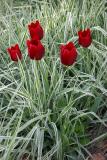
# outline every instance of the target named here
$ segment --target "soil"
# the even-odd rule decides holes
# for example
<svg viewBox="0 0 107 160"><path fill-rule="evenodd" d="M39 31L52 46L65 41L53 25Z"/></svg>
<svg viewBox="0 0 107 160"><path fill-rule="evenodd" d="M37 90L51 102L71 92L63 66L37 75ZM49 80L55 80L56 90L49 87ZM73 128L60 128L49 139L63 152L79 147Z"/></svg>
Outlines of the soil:
<svg viewBox="0 0 107 160"><path fill-rule="evenodd" d="M93 155L92 156L91 158L86 158L89 160L107 160L107 140L103 140L105 141L98 143L94 146L93 151L91 151L89 152Z"/></svg>

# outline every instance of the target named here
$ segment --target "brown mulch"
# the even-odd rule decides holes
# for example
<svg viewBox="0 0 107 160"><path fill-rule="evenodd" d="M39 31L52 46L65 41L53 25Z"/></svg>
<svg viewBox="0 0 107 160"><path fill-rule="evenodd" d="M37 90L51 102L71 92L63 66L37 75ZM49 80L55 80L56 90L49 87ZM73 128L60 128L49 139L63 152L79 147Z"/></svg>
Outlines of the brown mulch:
<svg viewBox="0 0 107 160"><path fill-rule="evenodd" d="M106 158L104 157L105 156L100 153L96 153L96 154L91 155L94 157L92 158L87 159L89 160L106 160Z"/></svg>
<svg viewBox="0 0 107 160"><path fill-rule="evenodd" d="M93 157L88 157L87 160L107 160L107 140L102 141L104 142L100 142L96 144L90 149L89 149L92 156ZM23 156L21 158L21 160L32 160L31 156L27 153L23 154Z"/></svg>
<svg viewBox="0 0 107 160"><path fill-rule="evenodd" d="M27 153L26 153L22 155L21 160L31 160L31 156Z"/></svg>
<svg viewBox="0 0 107 160"><path fill-rule="evenodd" d="M92 157L90 158L86 158L89 160L107 160L107 140L106 140L102 142L100 142L100 143L93 147L93 151L90 151L92 155Z"/></svg>

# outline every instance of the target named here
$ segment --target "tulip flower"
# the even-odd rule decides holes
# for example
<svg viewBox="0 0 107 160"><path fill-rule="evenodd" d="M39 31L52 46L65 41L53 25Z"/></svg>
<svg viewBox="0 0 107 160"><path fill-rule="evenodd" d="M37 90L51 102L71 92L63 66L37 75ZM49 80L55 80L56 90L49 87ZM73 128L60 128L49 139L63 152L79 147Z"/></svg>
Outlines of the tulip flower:
<svg viewBox="0 0 107 160"><path fill-rule="evenodd" d="M75 45L71 42L69 42L69 43L65 45L61 45L60 48L60 55L61 63L67 66L69 66L73 64L74 64L75 60L76 62L77 55L77 51Z"/></svg>
<svg viewBox="0 0 107 160"><path fill-rule="evenodd" d="M32 22L32 23L28 25L28 27L31 38L31 39L35 40L33 39L37 39L41 40L43 38L44 34L44 32L42 27L39 21L37 20L36 22Z"/></svg>
<svg viewBox="0 0 107 160"><path fill-rule="evenodd" d="M89 28L83 31L79 31L78 33L79 39L78 38L79 43L81 46L86 48L90 46L92 42L91 31Z"/></svg>
<svg viewBox="0 0 107 160"><path fill-rule="evenodd" d="M7 50L10 56L11 60L16 61L21 60L22 59L22 55L18 44L14 44L16 45L12 46L9 48Z"/></svg>
<svg viewBox="0 0 107 160"><path fill-rule="evenodd" d="M26 44L27 42L28 52L29 57L33 60L35 59L36 60L41 60L43 58L45 51L45 49L41 42L38 40L27 40Z"/></svg>

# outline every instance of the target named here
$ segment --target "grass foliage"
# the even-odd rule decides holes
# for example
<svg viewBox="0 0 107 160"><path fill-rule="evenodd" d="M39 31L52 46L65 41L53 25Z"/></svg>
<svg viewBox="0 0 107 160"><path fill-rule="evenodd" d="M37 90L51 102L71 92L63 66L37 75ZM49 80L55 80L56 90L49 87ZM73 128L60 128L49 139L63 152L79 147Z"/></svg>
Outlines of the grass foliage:
<svg viewBox="0 0 107 160"><path fill-rule="evenodd" d="M107 16L105 2L104 0L27 0L23 1L11 0L0 0L0 11L0 160L20 160L24 154L28 155L28 159L36 160L86 160L86 155L90 155L88 148L89 146L107 136L107 132L101 132L102 126L107 127L106 120L107 122L107 114L106 110L107 106ZM39 19L45 31L45 36L42 42L45 46L46 50L45 57L41 62L32 61L28 58L27 53L26 41L29 37L27 29L28 23L35 19ZM78 59L75 66L65 67L60 63L59 54L59 44L68 42L69 41L73 41L77 47L78 53ZM77 31L86 28L90 27L92 31L93 41L92 45L87 49L81 48L77 43ZM6 49L14 43L19 43L23 54L23 61L18 63L12 62L7 54ZM89 131L89 126L94 126L99 126L96 127L98 131L93 139L90 136Z"/></svg>

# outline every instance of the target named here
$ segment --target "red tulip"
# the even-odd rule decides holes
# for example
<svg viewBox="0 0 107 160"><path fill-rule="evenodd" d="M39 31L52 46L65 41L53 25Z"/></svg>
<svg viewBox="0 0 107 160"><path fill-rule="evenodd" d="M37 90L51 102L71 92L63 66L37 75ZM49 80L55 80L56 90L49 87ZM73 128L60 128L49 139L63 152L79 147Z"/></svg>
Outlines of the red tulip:
<svg viewBox="0 0 107 160"><path fill-rule="evenodd" d="M18 44L17 44L13 46L12 46L9 48L7 50L11 58L11 60L16 61L18 61L20 59L21 60L22 59L22 55Z"/></svg>
<svg viewBox="0 0 107 160"><path fill-rule="evenodd" d="M45 49L41 42L38 40L27 40L28 54L30 58L34 60L34 59L37 60L41 60L44 55L45 51Z"/></svg>
<svg viewBox="0 0 107 160"><path fill-rule="evenodd" d="M77 53L76 48L72 42L69 42L69 43L65 45L61 45L60 48L60 57L62 64L69 66L73 64L76 60L77 56Z"/></svg>
<svg viewBox="0 0 107 160"><path fill-rule="evenodd" d="M41 40L43 38L44 34L43 28L42 27L39 21L37 20L36 22L32 22L32 23L28 25L28 28L30 33L31 39L37 39Z"/></svg>
<svg viewBox="0 0 107 160"><path fill-rule="evenodd" d="M91 31L89 28L87 30L81 31L78 32L79 39L78 40L80 45L84 47L85 47L85 48L90 46L92 42Z"/></svg>

